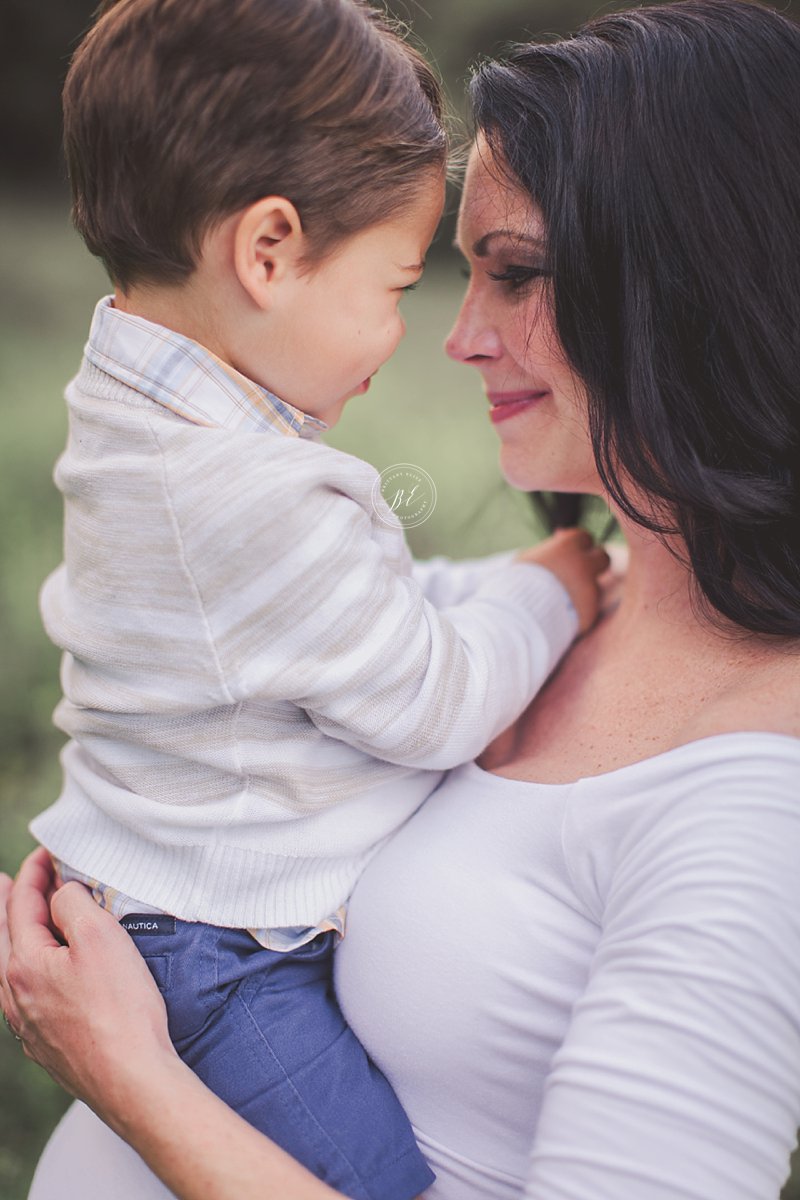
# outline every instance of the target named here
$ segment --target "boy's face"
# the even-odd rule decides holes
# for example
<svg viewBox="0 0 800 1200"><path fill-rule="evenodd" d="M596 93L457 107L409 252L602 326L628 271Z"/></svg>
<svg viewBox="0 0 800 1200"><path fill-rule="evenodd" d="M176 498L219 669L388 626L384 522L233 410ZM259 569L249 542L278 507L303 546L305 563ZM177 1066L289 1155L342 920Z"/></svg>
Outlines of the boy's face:
<svg viewBox="0 0 800 1200"><path fill-rule="evenodd" d="M271 312L269 344L265 346L259 381L286 402L332 426L336 423L348 398L367 391L372 376L394 352L406 329L398 307L404 292L421 277L424 258L443 211L444 181L437 173L425 181L415 202L382 224L371 226L347 239L335 253L305 273L296 270L282 283L280 301Z"/></svg>

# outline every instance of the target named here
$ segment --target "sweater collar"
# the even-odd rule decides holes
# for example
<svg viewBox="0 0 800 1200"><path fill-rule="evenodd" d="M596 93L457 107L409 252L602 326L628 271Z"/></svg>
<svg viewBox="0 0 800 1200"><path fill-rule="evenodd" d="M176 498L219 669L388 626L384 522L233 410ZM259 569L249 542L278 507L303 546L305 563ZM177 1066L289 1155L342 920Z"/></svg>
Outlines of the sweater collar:
<svg viewBox="0 0 800 1200"><path fill-rule="evenodd" d="M85 353L87 360L109 375L194 424L232 429L273 431L292 436L313 437L328 425L282 400L266 389L246 377L201 345L179 333L140 317L123 312L113 306L113 297L107 296L97 304Z"/></svg>

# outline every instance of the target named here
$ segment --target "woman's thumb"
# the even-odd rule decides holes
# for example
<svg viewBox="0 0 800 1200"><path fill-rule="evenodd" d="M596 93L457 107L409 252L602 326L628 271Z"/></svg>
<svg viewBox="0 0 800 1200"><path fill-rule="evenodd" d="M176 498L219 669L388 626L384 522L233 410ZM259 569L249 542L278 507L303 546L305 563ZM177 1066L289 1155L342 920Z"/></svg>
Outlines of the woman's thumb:
<svg viewBox="0 0 800 1200"><path fill-rule="evenodd" d="M88 888L77 881L70 881L58 888L53 894L50 900L50 909L53 926L56 932L67 945L105 935L119 928L117 920L97 904Z"/></svg>

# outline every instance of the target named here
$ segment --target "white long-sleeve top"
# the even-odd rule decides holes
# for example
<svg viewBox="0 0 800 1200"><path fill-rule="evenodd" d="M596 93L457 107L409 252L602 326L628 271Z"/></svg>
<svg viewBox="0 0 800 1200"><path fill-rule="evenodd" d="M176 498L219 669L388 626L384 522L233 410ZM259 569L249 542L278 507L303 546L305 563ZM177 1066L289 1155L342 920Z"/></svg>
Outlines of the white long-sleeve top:
<svg viewBox="0 0 800 1200"><path fill-rule="evenodd" d="M707 738L629 766L570 784L539 784L501 778L469 765L457 770L369 864L352 897L349 932L335 955L337 993L354 1031L393 1084L437 1177L425 1200L777 1200L788 1171L800 1109L800 739L749 732ZM82 1200L90 1190L122 1200L166 1200L170 1195L129 1148L83 1105L74 1105L45 1151L29 1200Z"/></svg>
<svg viewBox="0 0 800 1200"><path fill-rule="evenodd" d="M471 764L456 770L366 869L351 900L349 932L336 955L336 990L350 1026L392 1083L438 1178L425 1197L440 1200L779 1200L800 1116L800 740L775 734L743 733L709 737L608 773L566 784L540 784L497 777ZM121 1187L121 1200L137 1191Z"/></svg>
<svg viewBox="0 0 800 1200"><path fill-rule="evenodd" d="M64 785L59 801L31 824L35 836L72 869L184 919L238 927L314 926L342 904L374 849L412 814L440 780L441 770L472 758L528 704L576 633L577 620L567 593L551 573L529 564L490 561L453 567L441 561L416 573L400 527L375 489L375 469L309 437L305 418L180 335L116 310L105 300L98 307L80 372L67 391L71 433L55 475L65 503L65 560L42 589L41 607L48 634L63 651L62 700L54 719L71 738L63 753Z"/></svg>

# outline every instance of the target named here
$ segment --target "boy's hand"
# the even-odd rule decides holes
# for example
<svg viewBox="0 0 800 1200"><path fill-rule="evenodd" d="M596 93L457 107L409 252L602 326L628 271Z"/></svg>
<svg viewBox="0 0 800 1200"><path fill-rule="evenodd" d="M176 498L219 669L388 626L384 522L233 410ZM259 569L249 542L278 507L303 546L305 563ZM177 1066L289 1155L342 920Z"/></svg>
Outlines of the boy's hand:
<svg viewBox="0 0 800 1200"><path fill-rule="evenodd" d="M599 609L600 590L598 584L598 577L609 568L610 560L606 551L596 544L589 533L582 529L559 530L533 548L519 552L516 556L517 561L534 563L544 567L552 572L566 588L577 611L580 633L586 633L595 622Z"/></svg>

